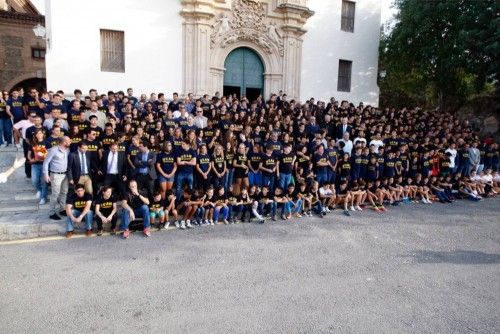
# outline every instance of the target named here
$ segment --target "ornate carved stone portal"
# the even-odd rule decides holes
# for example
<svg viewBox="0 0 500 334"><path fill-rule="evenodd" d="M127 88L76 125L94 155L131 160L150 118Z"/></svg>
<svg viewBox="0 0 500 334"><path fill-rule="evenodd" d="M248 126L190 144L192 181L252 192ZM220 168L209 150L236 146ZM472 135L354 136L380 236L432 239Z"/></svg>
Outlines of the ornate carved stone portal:
<svg viewBox="0 0 500 334"><path fill-rule="evenodd" d="M283 90L292 98L298 98L300 94L300 82L302 47L302 36L306 32L303 27L307 19L314 13L307 8L307 0L182 0L182 15L184 19L183 34L183 93L193 92L197 97L206 94L213 94L217 91L223 92L224 62L228 54L233 50L240 47L252 48L261 58L264 65L264 96L267 97L272 92Z"/></svg>

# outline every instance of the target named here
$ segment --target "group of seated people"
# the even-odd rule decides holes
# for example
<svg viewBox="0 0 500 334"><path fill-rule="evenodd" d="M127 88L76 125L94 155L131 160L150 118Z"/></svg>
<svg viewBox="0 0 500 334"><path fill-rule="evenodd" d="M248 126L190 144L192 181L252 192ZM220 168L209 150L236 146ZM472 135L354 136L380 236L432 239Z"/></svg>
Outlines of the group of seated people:
<svg viewBox="0 0 500 334"><path fill-rule="evenodd" d="M31 178L41 205L49 202L48 189L50 184L51 219L59 220L63 214L67 216L67 236L71 238L75 224L85 224L86 235L92 235L94 219L100 236L107 224L113 234L120 230L125 239L130 235L129 224L141 220L144 235L150 236L152 226L168 228L171 224L180 229L255 220L262 224L267 219L294 219L315 214L321 218L338 207L346 216L370 207L377 212L386 212L388 205L441 202L450 203L462 198L476 201L497 195L500 185L498 144L490 137L480 139L476 130L449 112L414 108L379 108L332 99L327 103L310 99L304 103L288 99L285 93L273 94L266 100L260 97L254 101L234 96L205 96L196 99L190 94L181 100L176 92L168 102L163 94L134 97L132 89L100 95L93 89L82 99L81 91L75 89L73 101L66 100L62 91L39 94L30 88L30 98L22 98L25 117L14 123L14 138L18 144L21 137L27 161L26 175Z"/></svg>

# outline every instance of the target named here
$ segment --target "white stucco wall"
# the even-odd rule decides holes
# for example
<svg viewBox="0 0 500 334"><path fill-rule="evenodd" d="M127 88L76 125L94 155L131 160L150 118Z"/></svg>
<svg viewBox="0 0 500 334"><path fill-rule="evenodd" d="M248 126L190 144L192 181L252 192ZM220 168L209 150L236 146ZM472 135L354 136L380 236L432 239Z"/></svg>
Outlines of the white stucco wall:
<svg viewBox="0 0 500 334"><path fill-rule="evenodd" d="M79 2L80 6L76 6L77 1L59 0L46 0L46 27L50 45L46 55L47 77L47 86L50 91L60 89L71 95L76 87L80 89L86 94L91 87L97 89L99 93L105 93L109 90L124 90L128 87L132 87L136 96L142 93L163 92L169 97L173 92L182 90L182 19L179 13L181 8L179 0L150 0L146 1L128 0L87 0ZM100 28L124 31L125 41L125 73L100 72Z"/></svg>
<svg viewBox="0 0 500 334"><path fill-rule="evenodd" d="M356 0L354 32L345 32L340 29L341 23L341 14L342 0L308 0L308 7L316 13L307 22L305 28L309 31L304 35L302 66L301 97L302 102L311 97L325 101L333 97L339 100L348 100L356 105L361 101L367 104L378 106L379 89L377 85L378 61L378 49L380 37L381 7L381 0ZM338 67L339 59L352 60L351 92L337 92Z"/></svg>

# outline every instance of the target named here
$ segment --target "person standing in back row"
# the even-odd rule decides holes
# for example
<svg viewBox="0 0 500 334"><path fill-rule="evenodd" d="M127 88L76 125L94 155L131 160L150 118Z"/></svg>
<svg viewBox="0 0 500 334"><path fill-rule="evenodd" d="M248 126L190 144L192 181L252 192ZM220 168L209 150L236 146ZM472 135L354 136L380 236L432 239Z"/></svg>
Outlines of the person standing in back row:
<svg viewBox="0 0 500 334"><path fill-rule="evenodd" d="M50 218L54 220L60 220L61 218L58 214L65 215L65 210L66 198L68 190L68 185L67 172L69 148L71 141L69 137L65 136L59 139L59 144L49 149L47 156L44 161L42 168L45 182L51 183L52 191L50 198Z"/></svg>

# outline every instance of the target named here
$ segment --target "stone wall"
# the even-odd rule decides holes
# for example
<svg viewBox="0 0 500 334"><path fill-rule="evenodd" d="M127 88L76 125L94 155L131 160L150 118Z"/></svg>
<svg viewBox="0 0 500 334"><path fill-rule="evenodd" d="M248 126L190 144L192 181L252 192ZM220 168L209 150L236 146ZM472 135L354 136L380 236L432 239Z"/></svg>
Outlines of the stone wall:
<svg viewBox="0 0 500 334"><path fill-rule="evenodd" d="M0 89L10 90L21 81L34 78L45 78L45 60L33 59L31 48L45 48L45 41L41 38L36 37L31 29L38 23L36 19L22 20L17 19L14 15L10 16L4 11L0 17Z"/></svg>

